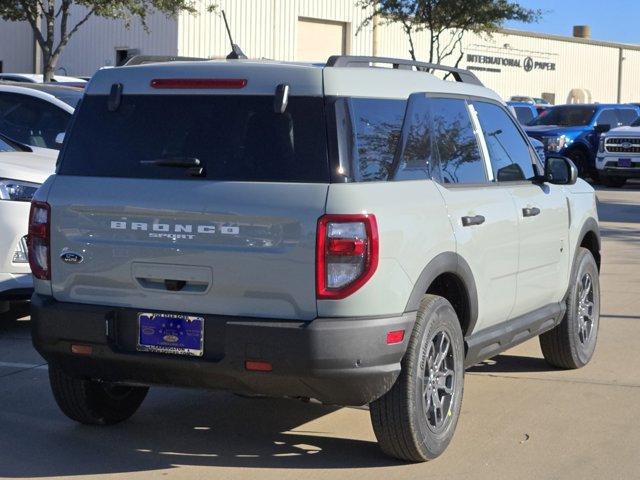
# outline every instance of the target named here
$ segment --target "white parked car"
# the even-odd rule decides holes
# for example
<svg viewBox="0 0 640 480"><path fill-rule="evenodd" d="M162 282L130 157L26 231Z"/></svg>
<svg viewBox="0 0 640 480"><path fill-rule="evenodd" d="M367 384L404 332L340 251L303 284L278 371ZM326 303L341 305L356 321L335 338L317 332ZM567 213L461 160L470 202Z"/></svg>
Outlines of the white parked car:
<svg viewBox="0 0 640 480"><path fill-rule="evenodd" d="M7 82L0 82L0 132L15 141L39 149L49 149L51 156L57 157L57 152L61 146L65 131L77 104L82 97L84 91L78 88L46 84L34 84ZM35 153L46 153L39 151Z"/></svg>
<svg viewBox="0 0 640 480"><path fill-rule="evenodd" d="M28 148L0 135L0 310L5 309L9 300L29 299L32 291L32 278L27 256L26 240L30 202L34 194L41 184L54 172L56 158L35 153Z"/></svg>
<svg viewBox="0 0 640 480"><path fill-rule="evenodd" d="M615 128L601 135L596 161L596 166L600 182L607 186L614 187L622 187L629 178L640 178L640 117L630 125Z"/></svg>
<svg viewBox="0 0 640 480"><path fill-rule="evenodd" d="M0 81L8 81L24 83L35 83L40 84L44 83L44 76L41 74L10 73L9 73L2 73L0 76ZM88 82L82 78L66 76L56 75L52 78L52 82L59 83L85 84Z"/></svg>

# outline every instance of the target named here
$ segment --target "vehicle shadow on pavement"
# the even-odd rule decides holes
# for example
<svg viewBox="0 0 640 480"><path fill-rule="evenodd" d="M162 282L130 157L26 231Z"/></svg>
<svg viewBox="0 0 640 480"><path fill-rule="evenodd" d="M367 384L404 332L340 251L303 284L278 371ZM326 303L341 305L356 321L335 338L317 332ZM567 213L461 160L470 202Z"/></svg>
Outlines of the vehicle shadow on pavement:
<svg viewBox="0 0 640 480"><path fill-rule="evenodd" d="M539 372L556 371L555 367L549 365L543 358L502 354L475 365L466 371L470 373L483 373L487 374L502 373L516 373Z"/></svg>
<svg viewBox="0 0 640 480"><path fill-rule="evenodd" d="M0 444L9 447L0 450L0 477L30 477L126 473L152 471L182 466L319 469L376 467L400 464L383 455L374 442L349 438L337 438L333 436L350 432L351 428L342 428L338 431L314 431L314 426L304 427L307 423L339 410L338 408L284 399L248 399L220 392L158 388L152 391L138 413L127 422L109 427L95 427L75 424L58 412L48 391L47 372L36 372L38 394L30 394L31 401L20 402L6 383L0 383L0 421ZM368 415L351 416L348 421L368 422ZM28 387L24 386L21 391L24 396Z"/></svg>
<svg viewBox="0 0 640 480"><path fill-rule="evenodd" d="M30 322L23 320L30 314L29 310L30 306L29 302L12 302L10 310L0 314L0 336L6 333L13 334L30 334Z"/></svg>

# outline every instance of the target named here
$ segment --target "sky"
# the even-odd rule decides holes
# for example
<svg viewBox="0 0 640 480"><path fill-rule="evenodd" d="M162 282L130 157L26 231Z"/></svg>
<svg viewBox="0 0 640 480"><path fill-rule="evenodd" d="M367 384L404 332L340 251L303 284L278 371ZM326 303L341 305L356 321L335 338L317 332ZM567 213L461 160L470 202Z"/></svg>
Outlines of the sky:
<svg viewBox="0 0 640 480"><path fill-rule="evenodd" d="M524 7L543 10L543 18L536 24L526 24L514 22L507 22L504 27L538 32L572 36L572 25L591 25L592 39L625 43L640 44L640 0L518 0L512 0Z"/></svg>

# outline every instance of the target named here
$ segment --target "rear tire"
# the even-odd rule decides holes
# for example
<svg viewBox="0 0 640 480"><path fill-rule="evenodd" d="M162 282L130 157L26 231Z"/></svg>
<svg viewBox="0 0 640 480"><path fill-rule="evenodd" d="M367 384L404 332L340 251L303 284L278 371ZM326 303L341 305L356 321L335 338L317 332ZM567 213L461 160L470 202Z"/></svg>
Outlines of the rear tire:
<svg viewBox="0 0 640 480"><path fill-rule="evenodd" d="M446 449L454 434L462 403L464 376L464 348L462 331L456 314L450 303L444 298L432 295L425 295L417 313L416 323L410 338L400 374L391 390L370 405L370 415L375 435L382 450L392 457L411 462L422 462L436 458Z"/></svg>
<svg viewBox="0 0 640 480"><path fill-rule="evenodd" d="M539 339L542 352L546 361L553 366L566 369L575 369L583 367L591 360L595 350L599 325L600 305L600 293L598 268L591 252L580 246L572 275L570 289L566 301L566 313L561 323L553 329L540 335Z"/></svg>
<svg viewBox="0 0 640 480"><path fill-rule="evenodd" d="M626 183L627 179L625 177L613 176L601 176L600 179L602 184L608 187L619 188L623 187Z"/></svg>
<svg viewBox="0 0 640 480"><path fill-rule="evenodd" d="M147 394L149 388L145 387L122 386L110 383L91 380L72 378L55 365L49 364L49 371L50 384L57 404L63 413L71 419L84 424L99 425L108 425L121 422L129 418L137 411Z"/></svg>

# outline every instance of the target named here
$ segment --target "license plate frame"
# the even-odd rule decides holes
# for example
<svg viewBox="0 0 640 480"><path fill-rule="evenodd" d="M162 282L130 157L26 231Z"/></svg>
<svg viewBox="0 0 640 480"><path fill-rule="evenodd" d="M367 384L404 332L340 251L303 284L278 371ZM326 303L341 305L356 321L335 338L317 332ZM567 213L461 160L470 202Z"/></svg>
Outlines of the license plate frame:
<svg viewBox="0 0 640 480"><path fill-rule="evenodd" d="M204 334L205 324L204 317L195 315L180 314L157 312L138 312L137 317L138 322L137 345L137 351L186 356L199 357L204 356Z"/></svg>
<svg viewBox="0 0 640 480"><path fill-rule="evenodd" d="M632 164L632 159L630 158L618 158L617 166L620 168L631 168Z"/></svg>

